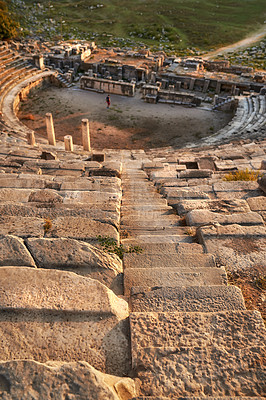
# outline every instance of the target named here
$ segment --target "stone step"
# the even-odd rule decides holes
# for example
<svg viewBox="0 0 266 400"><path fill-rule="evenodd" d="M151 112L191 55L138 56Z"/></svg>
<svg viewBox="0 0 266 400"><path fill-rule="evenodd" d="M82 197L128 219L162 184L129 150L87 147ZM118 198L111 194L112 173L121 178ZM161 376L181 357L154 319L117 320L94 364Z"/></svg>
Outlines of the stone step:
<svg viewBox="0 0 266 400"><path fill-rule="evenodd" d="M246 200L240 199L230 200L226 200L220 199L222 200L181 200L178 204L176 208L179 215L182 216L186 215L189 211L202 209L207 210L214 212L218 212L227 214L238 213L249 213L250 209Z"/></svg>
<svg viewBox="0 0 266 400"><path fill-rule="evenodd" d="M216 266L214 258L211 254L189 254L163 255L157 254L153 255L141 254L136 254L133 253L129 254L125 254L123 260L124 268L146 268L144 269L153 268L199 268L214 267Z"/></svg>
<svg viewBox="0 0 266 400"><path fill-rule="evenodd" d="M128 227L129 230L141 229L143 228L146 230L148 226L148 229L163 229L169 228L176 227L180 226L180 222L176 219L168 218L164 217L158 218L147 218L146 214L143 214L143 216L139 215L136 219L128 217L122 217L121 220L121 225Z"/></svg>
<svg viewBox="0 0 266 400"><path fill-rule="evenodd" d="M244 213L222 214L216 212L212 212L208 210L191 210L186 216L186 220L188 225L199 226L210 223L214 221L222 225L229 225L233 224L246 225L263 225L264 223L263 219L258 213L252 212Z"/></svg>
<svg viewBox="0 0 266 400"><path fill-rule="evenodd" d="M156 287L152 288L140 287L133 287L131 291L130 303L132 312L209 312L230 311L245 310L245 305L241 290L234 286L194 286L190 287Z"/></svg>
<svg viewBox="0 0 266 400"><path fill-rule="evenodd" d="M251 396L263 396L265 392L265 371L263 367L265 360L265 327L260 314L255 311L239 311L235 312L199 313L130 313L130 323L132 354L132 365L140 382L139 394L143 396L152 394L156 396L174 399L194 396L199 397L212 396L216 397L237 396L243 398Z"/></svg>
<svg viewBox="0 0 266 400"><path fill-rule="evenodd" d="M136 243L141 245L144 244L161 244L186 243L190 244L194 242L194 240L191 236L185 235L176 235L172 234L168 235L161 235L158 231L158 235L144 234L140 234L133 238L132 237L128 239L122 239L122 243L130 245L130 244L134 244L135 245Z"/></svg>
<svg viewBox="0 0 266 400"><path fill-rule="evenodd" d="M210 400L265 400L265 397L258 397L240 396L242 397L237 396L231 397L226 396L220 397L222 396L216 397L209 397L208 395L207 399ZM139 396L131 399L132 400L170 400L170 397L154 396ZM181 397L171 397L171 400L202 400L207 397L204 396L200 397L195 396L191 397L183 396Z"/></svg>
<svg viewBox="0 0 266 400"><path fill-rule="evenodd" d="M129 368L129 346L127 334L127 322L128 310L127 303L113 294L114 293L97 281L89 278L82 277L70 272L19 267L0 268L1 283L0 306L0 361L8 361L18 359L29 359L44 363L48 360L73 362L78 361L86 361L99 370L103 372L118 374L126 373Z"/></svg>
<svg viewBox="0 0 266 400"><path fill-rule="evenodd" d="M181 254L193 254L195 255L204 253L203 246L199 244L195 243L184 243L180 242L182 243L143 243L141 244L142 252L141 254L145 254L157 255L155 254L163 255L163 254L167 255L172 254L172 255ZM131 245L139 245L140 243L132 239L130 240L129 240Z"/></svg>
<svg viewBox="0 0 266 400"><path fill-rule="evenodd" d="M190 267L182 268L173 268L151 268L147 269L143 268L129 268L124 271L124 291L125 295L129 295L132 287L140 286L145 287L164 286L169 287L192 286L202 286L223 285L227 285L227 278L225 270L223 267L219 268L188 268Z"/></svg>

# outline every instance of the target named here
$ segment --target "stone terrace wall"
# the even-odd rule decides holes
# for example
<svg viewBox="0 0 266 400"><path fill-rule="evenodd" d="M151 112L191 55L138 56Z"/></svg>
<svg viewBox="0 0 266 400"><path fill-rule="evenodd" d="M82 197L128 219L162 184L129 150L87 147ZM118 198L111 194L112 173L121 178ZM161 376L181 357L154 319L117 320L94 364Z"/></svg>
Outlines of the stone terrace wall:
<svg viewBox="0 0 266 400"><path fill-rule="evenodd" d="M80 80L80 85L81 89L83 89L99 91L112 94L116 94L128 96L134 96L135 90L135 84L115 81L111 80L91 77L86 76L82 76Z"/></svg>

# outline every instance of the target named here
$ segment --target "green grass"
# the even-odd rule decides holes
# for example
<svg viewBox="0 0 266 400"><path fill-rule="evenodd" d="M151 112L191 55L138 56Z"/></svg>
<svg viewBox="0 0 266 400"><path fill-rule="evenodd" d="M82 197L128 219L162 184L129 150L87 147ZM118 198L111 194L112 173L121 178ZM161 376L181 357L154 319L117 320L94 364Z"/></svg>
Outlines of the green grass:
<svg viewBox="0 0 266 400"><path fill-rule="evenodd" d="M29 31L42 35L47 33L48 38L57 38L62 34L64 38L75 38L93 40L102 45L123 45L138 46L142 44L155 48L162 48L166 50L180 50L194 47L201 50L205 50L234 42L241 39L251 32L258 30L262 25L265 18L265 0L168 0L166 5L165 0L103 0L99 1L89 0L71 0L43 1L24 0L24 4L16 0L12 0L13 3L25 32Z"/></svg>

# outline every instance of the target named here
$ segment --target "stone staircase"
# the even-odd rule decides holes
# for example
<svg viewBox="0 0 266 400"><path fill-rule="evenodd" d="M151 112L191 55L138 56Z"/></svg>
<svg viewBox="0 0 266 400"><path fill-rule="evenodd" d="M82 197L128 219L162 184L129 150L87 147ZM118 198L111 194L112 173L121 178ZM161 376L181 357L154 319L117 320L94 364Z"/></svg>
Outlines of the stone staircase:
<svg viewBox="0 0 266 400"><path fill-rule="evenodd" d="M261 316L258 312L246 310L241 292L237 287L228 285L225 269L220 263L216 264L217 256L206 242L206 230L212 230L216 240L224 234L219 232L220 224L230 223L221 217L217 226L212 224L217 213L209 215L196 223L191 223L191 213L186 214L187 225L200 226L199 230L204 246L193 242L192 236L186 235L187 227L182 226L182 217L175 214L169 204L178 210L184 198L178 186L187 188L186 201L203 202L215 202L217 197L230 207L231 196L227 199L228 188L223 188L221 197L217 187L212 197L210 193L217 181L221 182L221 176L213 171L204 169L192 170L186 169L186 164L164 164L158 160L148 161L146 155L137 154L137 160L123 159L121 222L121 229L128 237L122 240L123 244L139 244L144 251L140 254L124 254L124 295L129 297L130 313L131 352L133 373L139 386L139 400L220 398L218 399L234 399L262 398L265 393L265 371L263 365L265 361L265 327ZM265 240L265 230L263 220L259 214L250 212L243 212L237 223L249 226L247 227L237 225L237 230L246 229L251 235L256 228L257 240ZM233 208L249 209L247 202L234 200ZM258 190L256 185L245 185L249 196L249 190ZM195 196L195 186L197 191L204 193L207 197ZM173 197L169 197L170 191L175 191L175 202L170 201ZM195 181L201 182L205 178L205 185L196 185ZM178 165L185 167L179 172ZM188 165L196 161L187 160ZM160 191L167 200L166 205ZM151 186L151 179L157 186ZM142 167L150 175L143 173ZM194 180L194 185L188 184Z"/></svg>

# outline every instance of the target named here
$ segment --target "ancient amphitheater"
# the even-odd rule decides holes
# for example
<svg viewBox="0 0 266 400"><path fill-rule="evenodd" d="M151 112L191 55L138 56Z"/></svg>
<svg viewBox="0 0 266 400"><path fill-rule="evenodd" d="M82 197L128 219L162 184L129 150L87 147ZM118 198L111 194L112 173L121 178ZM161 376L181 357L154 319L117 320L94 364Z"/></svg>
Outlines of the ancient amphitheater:
<svg viewBox="0 0 266 400"><path fill-rule="evenodd" d="M1 399L45 400L126 399L150 400L177 399L263 399L265 395L265 325L260 310L265 316L266 186L264 171L266 167L265 110L265 91L263 87L239 97L238 107L231 123L199 146L177 149L171 147L149 150L118 150L104 149L100 152L89 151L89 143L72 148L71 139L66 137L67 152L63 143L48 144L45 138L37 136L17 119L16 112L20 102L34 88L47 79L58 84L69 85L56 68L42 68L40 57L34 57L35 67L19 45L2 43L0 49L0 93L1 97L0 198L1 203L0 270L1 284L0 395ZM256 310L252 309L247 298L245 303L241 290L228 282L229 274L244 272L248 275L255 269L261 274L261 297ZM225 173L247 170L263 175L258 180L236 181L224 180ZM124 254L123 260L100 245L99 234L104 244ZM148 88L148 100L153 100L152 88Z"/></svg>

